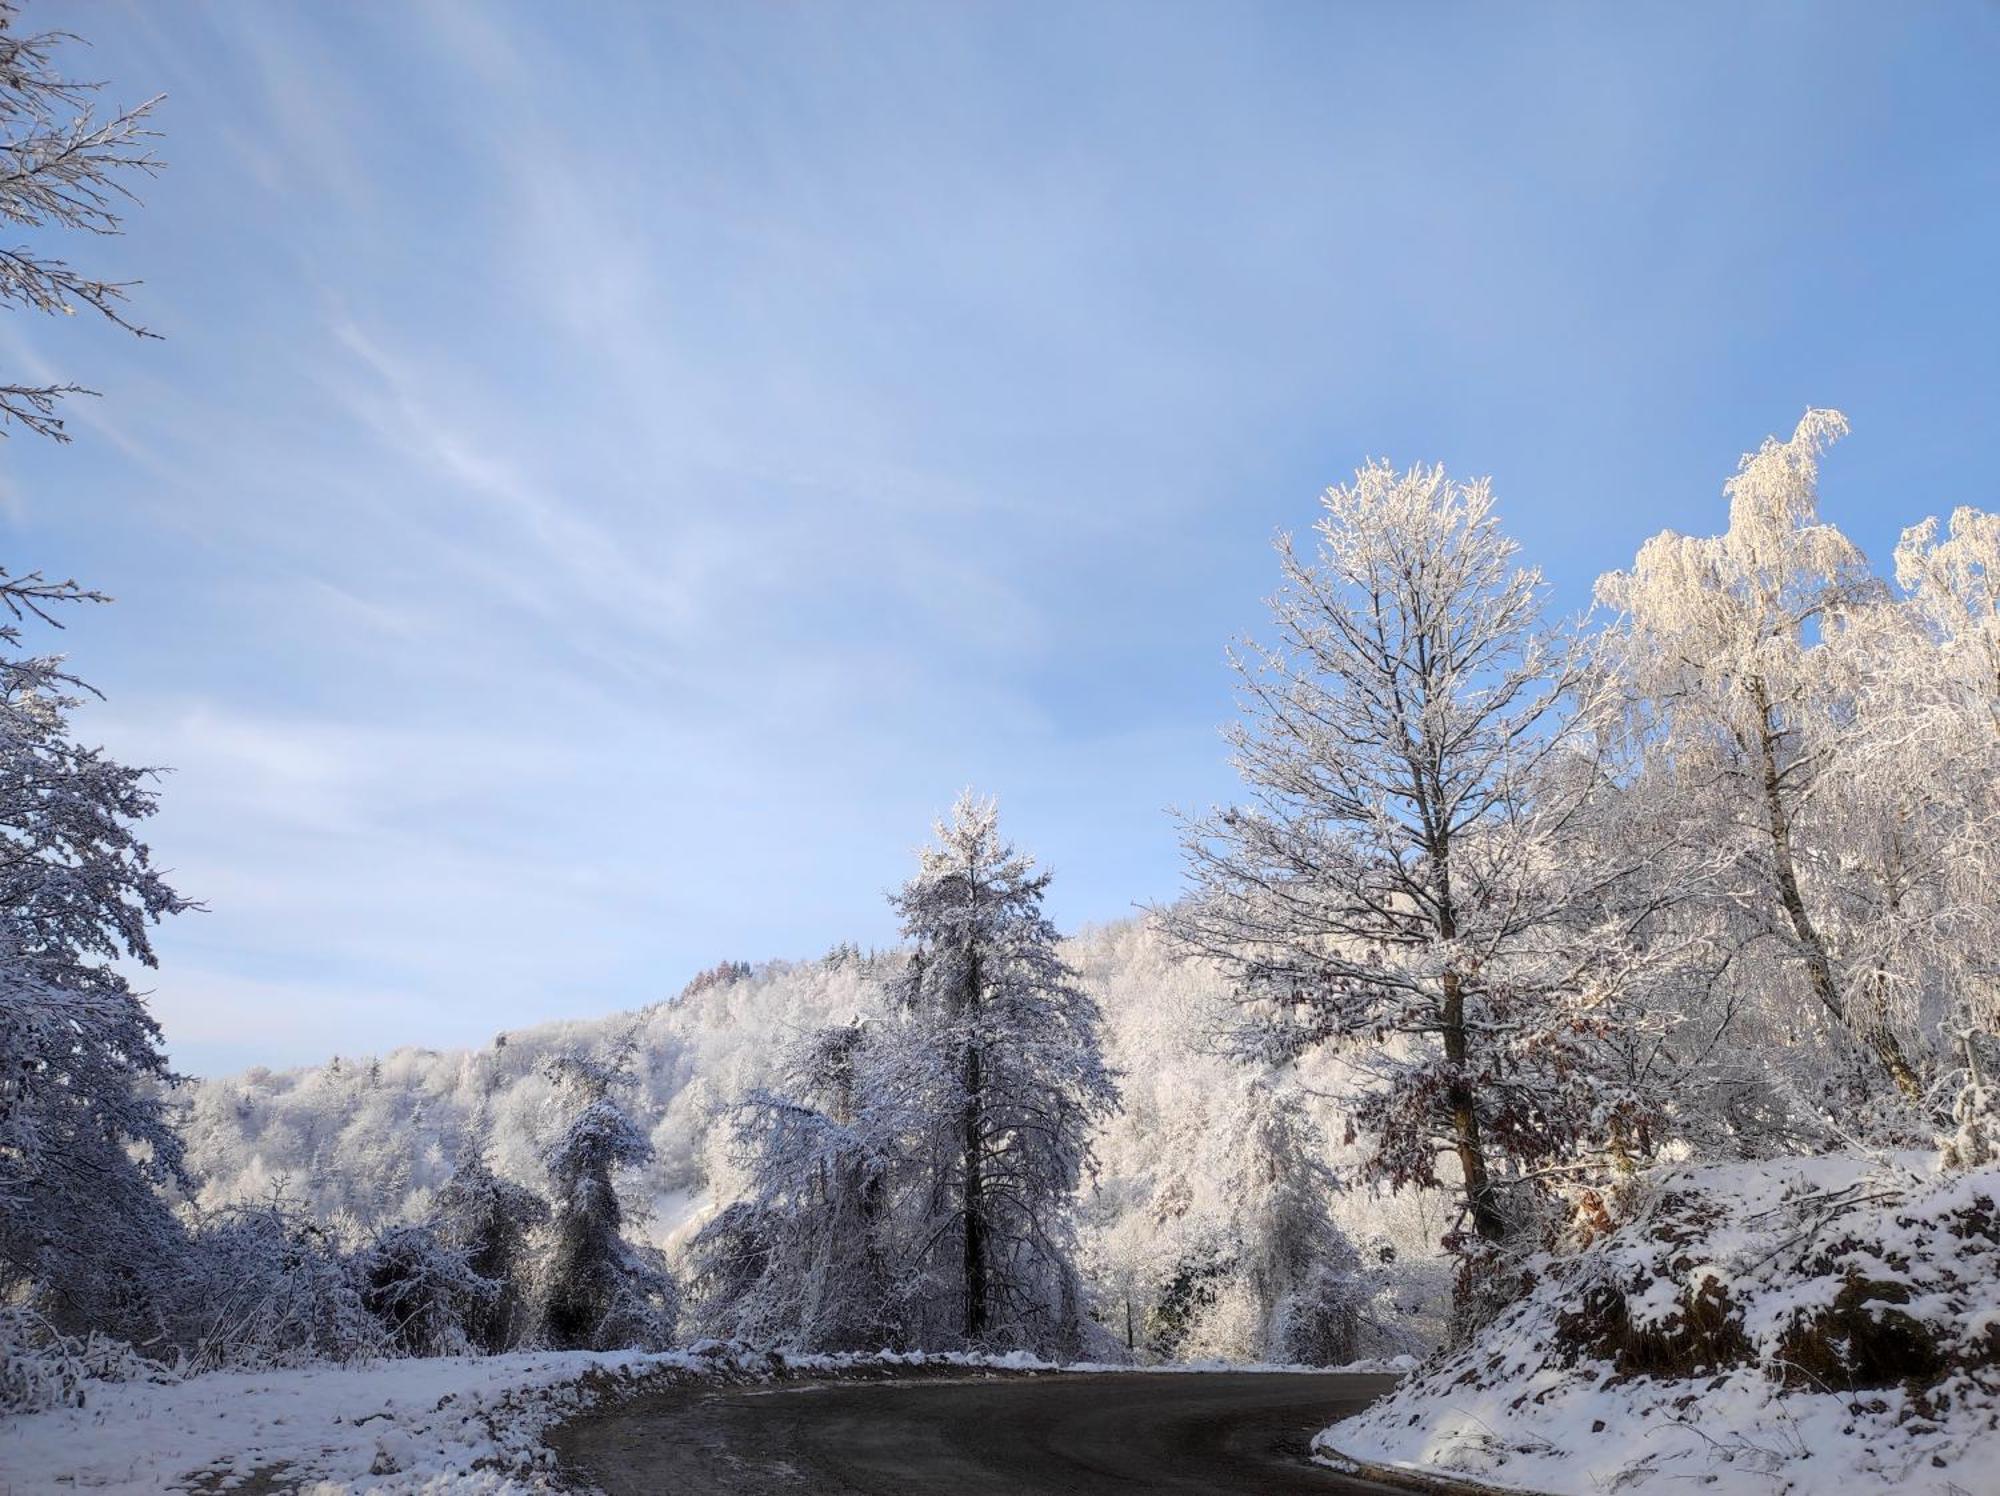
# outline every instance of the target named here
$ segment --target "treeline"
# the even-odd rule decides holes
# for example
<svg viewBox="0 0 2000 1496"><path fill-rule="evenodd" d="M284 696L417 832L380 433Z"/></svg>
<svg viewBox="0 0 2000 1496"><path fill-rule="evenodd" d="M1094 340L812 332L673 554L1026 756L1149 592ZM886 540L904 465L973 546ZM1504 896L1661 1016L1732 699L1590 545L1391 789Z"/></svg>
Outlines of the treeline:
<svg viewBox="0 0 2000 1496"><path fill-rule="evenodd" d="M542 1152L548 1195L496 1175L477 1148L467 1153L421 1217L359 1235L282 1197L210 1210L171 1210L143 1173L105 1175L110 1191L58 1198L43 1190L22 1190L0 1212L0 1407L31 1408L76 1399L89 1378L281 1366L389 1355L495 1354L518 1349L664 1349L673 1344L680 1315L680 1288L658 1248L628 1239L619 1177L650 1159L651 1145L621 1099L632 1055L623 1047L608 1060L579 1053L560 1056L546 1067L560 1102Z"/></svg>

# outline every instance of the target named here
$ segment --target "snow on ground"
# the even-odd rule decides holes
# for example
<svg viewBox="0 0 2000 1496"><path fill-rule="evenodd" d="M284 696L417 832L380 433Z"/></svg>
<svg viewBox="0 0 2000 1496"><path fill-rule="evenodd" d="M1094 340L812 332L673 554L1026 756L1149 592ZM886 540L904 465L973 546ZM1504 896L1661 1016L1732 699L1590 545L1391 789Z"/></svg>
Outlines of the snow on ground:
<svg viewBox="0 0 2000 1496"><path fill-rule="evenodd" d="M1921 1155L1876 1159L1845 1156L1685 1169L1655 1185L1634 1222L1573 1256L1537 1262L1538 1286L1467 1350L1433 1360L1385 1401L1319 1435L1320 1456L1455 1472L1484 1482L1576 1496L1692 1489L1718 1496L1889 1496L1996 1496L2000 1476L2000 1169L1941 1177Z"/></svg>
<svg viewBox="0 0 2000 1496"><path fill-rule="evenodd" d="M18 1496L72 1488L106 1492L225 1491L257 1471L275 1472L309 1490L514 1492L544 1489L554 1464L539 1438L540 1429L609 1388L642 1384L653 1376L690 1375L697 1362L690 1356L575 1352L389 1361L255 1373L212 1373L176 1382L93 1384L86 1404L0 1420L0 1494Z"/></svg>
<svg viewBox="0 0 2000 1496"><path fill-rule="evenodd" d="M650 1387L704 1378L746 1379L784 1375L886 1374L943 1369L1037 1372L1059 1369L1029 1356L909 1355L777 1357L711 1342L688 1351L663 1354L573 1352L404 1360L254 1373L214 1373L178 1381L91 1384L87 1405L0 1419L0 1496L29 1496L57 1490L227 1492L261 1471L312 1493L527 1493L551 1489L556 1465L542 1441L543 1430L599 1401ZM1158 1368L1180 1372L1207 1370L1297 1372L1296 1366L1226 1366ZM1405 1370L1412 1363L1405 1357L1352 1370ZM1094 1365L1062 1368L1071 1371L1131 1371L1130 1366Z"/></svg>

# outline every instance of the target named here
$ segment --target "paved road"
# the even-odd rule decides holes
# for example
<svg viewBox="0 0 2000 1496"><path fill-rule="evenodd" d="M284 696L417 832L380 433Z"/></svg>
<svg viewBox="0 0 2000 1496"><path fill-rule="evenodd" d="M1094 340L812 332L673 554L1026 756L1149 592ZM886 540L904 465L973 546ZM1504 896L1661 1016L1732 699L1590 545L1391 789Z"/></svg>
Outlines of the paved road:
<svg viewBox="0 0 2000 1496"><path fill-rule="evenodd" d="M1100 1493L1255 1493L1259 1496L1379 1496L1384 1488L1345 1479L1305 1463L1309 1439L1319 1428L1383 1395L1395 1378L1344 1374L1169 1374L1119 1373L771 1385L661 1392L567 1426L551 1439L567 1467L615 1496L640 1493L811 1493L815 1496L1090 1496Z"/></svg>

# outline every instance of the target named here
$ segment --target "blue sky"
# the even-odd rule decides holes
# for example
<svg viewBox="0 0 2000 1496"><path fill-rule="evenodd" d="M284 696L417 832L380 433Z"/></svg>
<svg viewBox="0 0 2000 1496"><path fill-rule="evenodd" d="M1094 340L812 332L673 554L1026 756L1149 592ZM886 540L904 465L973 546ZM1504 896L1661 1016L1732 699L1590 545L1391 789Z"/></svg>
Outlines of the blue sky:
<svg viewBox="0 0 2000 1496"><path fill-rule="evenodd" d="M1991 6L768 5L29 5L28 21L82 31L116 101L163 91L164 173L120 240L74 247L87 265L146 280L134 300L163 343L87 323L0 319L0 361L95 386L67 449L16 436L0 448L5 564L76 576L117 596L61 641L108 698L81 726L128 758L174 766L151 841L208 910L167 930L153 999L177 1063L199 1073L412 1043L461 1044L541 1018L633 1006L671 993L699 966L894 938L884 899L934 815L967 783L998 794L1015 836L1055 869L1052 911L1065 926L1118 917L1178 886L1169 807L1227 796L1225 642L1258 623L1274 532L1311 523L1317 493L1372 454L1492 474L1505 517L1571 608L1656 529L1714 530L1736 455L1823 403L1856 424L1826 468L1826 509L1881 558L1903 524L1962 503L2000 505L1990 426L2000 391L2000 9Z"/></svg>

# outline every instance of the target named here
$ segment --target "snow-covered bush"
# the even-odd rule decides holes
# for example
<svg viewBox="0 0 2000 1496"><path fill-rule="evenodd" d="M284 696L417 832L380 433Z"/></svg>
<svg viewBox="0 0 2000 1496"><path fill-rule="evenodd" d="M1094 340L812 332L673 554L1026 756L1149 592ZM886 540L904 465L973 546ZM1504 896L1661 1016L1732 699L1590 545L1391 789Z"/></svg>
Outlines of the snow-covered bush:
<svg viewBox="0 0 2000 1496"><path fill-rule="evenodd" d="M352 1266L364 1307L381 1323L390 1348L409 1355L455 1355L468 1353L477 1346L473 1332L487 1321L503 1290L502 1282L481 1275L469 1265L468 1252L446 1245L432 1228L421 1226L390 1227L355 1256Z"/></svg>
<svg viewBox="0 0 2000 1496"><path fill-rule="evenodd" d="M190 1322L185 1363L189 1371L305 1365L317 1360L343 1362L386 1353L392 1337L365 1303L355 1272L330 1228L287 1204L274 1200L260 1206L234 1207L205 1220L195 1234L187 1279L185 1313Z"/></svg>
<svg viewBox="0 0 2000 1496"><path fill-rule="evenodd" d="M95 1331L82 1335L68 1335L32 1309L19 1306L0 1307L0 1411L19 1412L84 1404L91 1383L167 1379L167 1370L136 1353L129 1344Z"/></svg>

